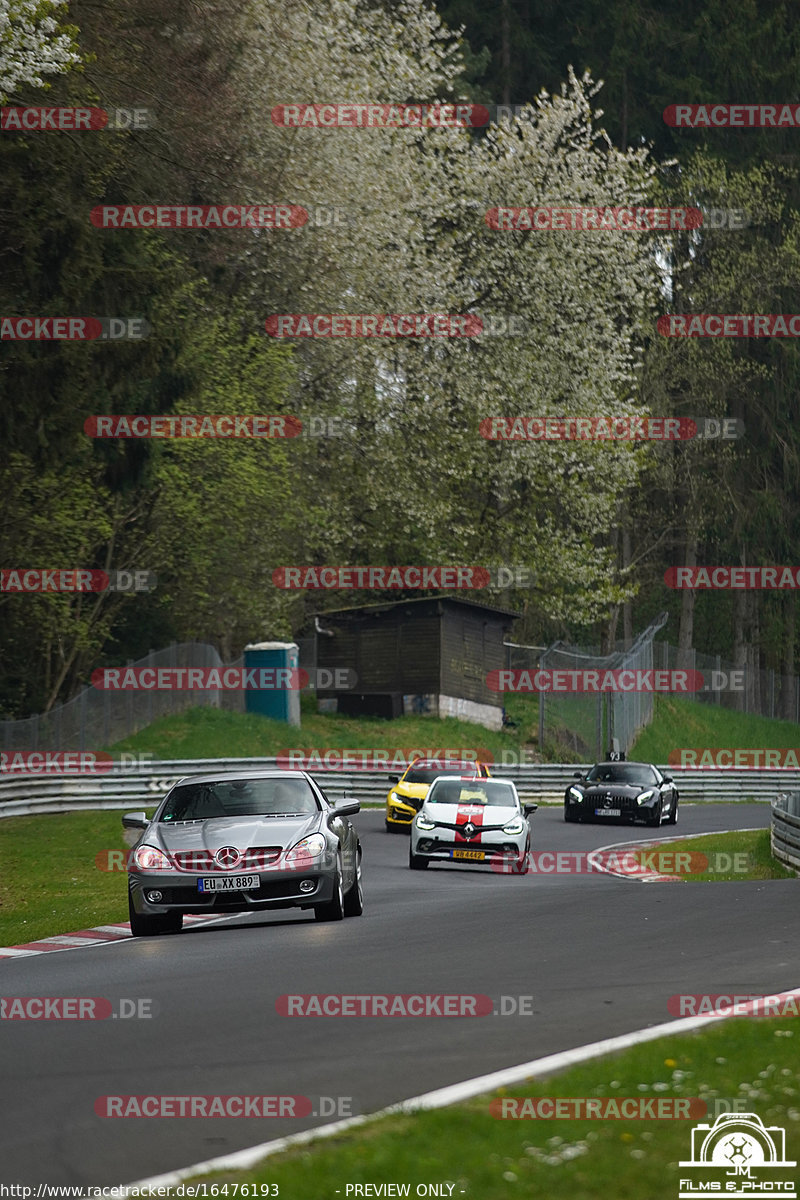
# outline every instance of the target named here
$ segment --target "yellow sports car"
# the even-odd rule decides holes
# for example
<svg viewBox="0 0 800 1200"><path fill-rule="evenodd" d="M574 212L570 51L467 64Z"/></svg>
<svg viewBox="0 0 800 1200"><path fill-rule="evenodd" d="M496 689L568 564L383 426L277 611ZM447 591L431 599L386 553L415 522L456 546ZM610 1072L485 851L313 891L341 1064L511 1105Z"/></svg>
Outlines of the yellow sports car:
<svg viewBox="0 0 800 1200"><path fill-rule="evenodd" d="M440 776L459 776L469 778L490 778L489 766L483 762L415 759L406 769L402 776L390 776L391 788L387 796L385 825L388 832L410 831L414 816L421 808L432 782Z"/></svg>

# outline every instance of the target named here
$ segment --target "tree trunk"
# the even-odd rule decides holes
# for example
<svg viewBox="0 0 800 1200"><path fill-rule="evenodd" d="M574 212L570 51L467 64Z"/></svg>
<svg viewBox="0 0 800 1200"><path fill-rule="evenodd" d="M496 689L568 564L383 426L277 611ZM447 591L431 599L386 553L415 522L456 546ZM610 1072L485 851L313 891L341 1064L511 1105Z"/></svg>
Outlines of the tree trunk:
<svg viewBox="0 0 800 1200"><path fill-rule="evenodd" d="M682 590L681 609L676 668L682 670L692 669L693 664L693 638L695 595L694 589L686 589ZM697 565L697 555L698 541L695 533L687 536L684 560L684 567L693 568Z"/></svg>
<svg viewBox="0 0 800 1200"><path fill-rule="evenodd" d="M632 605L631 601L626 601L623 605L622 613L623 617L623 637L625 645L625 649L629 649L633 641L633 626ZM630 529L626 523L622 530L622 563L623 571L626 572L631 560L631 538Z"/></svg>
<svg viewBox="0 0 800 1200"><path fill-rule="evenodd" d="M781 682L779 715L782 719L792 721L796 720L795 705L795 679L796 602L795 598L790 591L784 597L783 605L784 611L783 629L784 628L781 669L782 673Z"/></svg>
<svg viewBox="0 0 800 1200"><path fill-rule="evenodd" d="M747 680L747 645L745 633L745 628L747 605L747 592L742 590L734 590L734 668L738 671L744 671L745 683ZM733 694L734 700L733 707L738 711L746 711L746 692L737 692Z"/></svg>
<svg viewBox="0 0 800 1200"><path fill-rule="evenodd" d="M509 9L510 0L502 0L501 9L501 71L503 83L503 104L507 106L511 104L510 82L511 70L510 28Z"/></svg>

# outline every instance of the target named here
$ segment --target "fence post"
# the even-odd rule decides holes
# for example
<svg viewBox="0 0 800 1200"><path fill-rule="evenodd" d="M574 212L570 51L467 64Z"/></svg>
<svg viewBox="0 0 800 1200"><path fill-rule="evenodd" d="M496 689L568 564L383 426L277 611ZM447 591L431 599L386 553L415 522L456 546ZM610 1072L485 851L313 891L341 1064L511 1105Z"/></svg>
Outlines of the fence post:
<svg viewBox="0 0 800 1200"><path fill-rule="evenodd" d="M79 748L82 753L86 748L86 705L88 689L85 688L80 691L79 698L80 713L79 724L79 741L80 743Z"/></svg>

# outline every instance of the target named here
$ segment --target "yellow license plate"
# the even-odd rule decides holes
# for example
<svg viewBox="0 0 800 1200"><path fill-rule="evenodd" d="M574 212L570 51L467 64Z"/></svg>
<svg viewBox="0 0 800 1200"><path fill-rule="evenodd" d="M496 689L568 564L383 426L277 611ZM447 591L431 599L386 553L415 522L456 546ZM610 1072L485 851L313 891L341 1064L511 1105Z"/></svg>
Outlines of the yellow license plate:
<svg viewBox="0 0 800 1200"><path fill-rule="evenodd" d="M455 859L481 861L485 860L485 851L467 850L452 850L452 857Z"/></svg>

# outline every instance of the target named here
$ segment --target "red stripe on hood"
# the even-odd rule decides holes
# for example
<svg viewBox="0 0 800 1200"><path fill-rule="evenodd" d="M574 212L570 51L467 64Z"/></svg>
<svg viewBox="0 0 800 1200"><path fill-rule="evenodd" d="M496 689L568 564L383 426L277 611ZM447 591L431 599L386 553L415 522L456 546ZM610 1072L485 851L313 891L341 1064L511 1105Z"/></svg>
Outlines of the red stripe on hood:
<svg viewBox="0 0 800 1200"><path fill-rule="evenodd" d="M469 805L459 805L456 818L456 825L464 825L470 822L478 828L482 825L484 815L482 806ZM479 832L476 837L472 839L464 838L461 834L456 831L455 836L456 843L479 844L481 840L481 835Z"/></svg>

